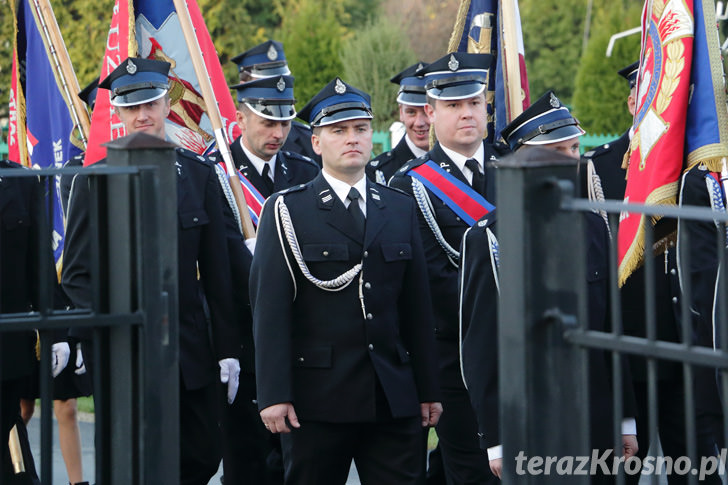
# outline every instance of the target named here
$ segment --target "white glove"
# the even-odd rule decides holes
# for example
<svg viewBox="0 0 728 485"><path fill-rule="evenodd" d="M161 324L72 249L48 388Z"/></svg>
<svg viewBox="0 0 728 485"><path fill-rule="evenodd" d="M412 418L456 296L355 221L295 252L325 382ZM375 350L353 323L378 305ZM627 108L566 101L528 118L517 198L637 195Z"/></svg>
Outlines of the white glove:
<svg viewBox="0 0 728 485"><path fill-rule="evenodd" d="M219 361L220 369L220 380L223 384L227 384L227 399L229 404L232 404L236 396L238 390L239 384L240 365L238 359L234 358L226 358Z"/></svg>
<svg viewBox="0 0 728 485"><path fill-rule="evenodd" d="M257 239L255 237L251 238L245 239L245 244L247 248L250 252L252 254L254 254L255 250L256 242Z"/></svg>
<svg viewBox="0 0 728 485"><path fill-rule="evenodd" d="M61 342L52 344L52 375L54 378L60 374L67 365L70 357L70 348L68 342Z"/></svg>
<svg viewBox="0 0 728 485"><path fill-rule="evenodd" d="M84 360L82 352L81 344L79 341L76 345L76 354L75 371L74 371L76 375L81 375L86 373L86 369Z"/></svg>

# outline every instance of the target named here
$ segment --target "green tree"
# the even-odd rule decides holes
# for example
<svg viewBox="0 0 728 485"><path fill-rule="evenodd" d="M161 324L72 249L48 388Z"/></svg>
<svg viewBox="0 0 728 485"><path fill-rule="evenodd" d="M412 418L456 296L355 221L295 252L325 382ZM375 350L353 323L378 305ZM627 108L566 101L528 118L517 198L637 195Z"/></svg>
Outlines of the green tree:
<svg viewBox="0 0 728 485"><path fill-rule="evenodd" d="M641 12L641 4L633 0L618 2L611 0L603 0L603 4L596 6L592 34L576 77L576 88L573 100L574 114L588 133L615 134L624 132L631 125L631 116L627 110L626 101L629 91L628 83L616 71L638 60L640 53L640 35L635 35L620 39L614 45L611 57L606 57L606 50L610 37L614 34L639 25Z"/></svg>
<svg viewBox="0 0 728 485"><path fill-rule="evenodd" d="M341 59L343 66L343 76L347 82L371 94L374 117L374 129L379 130L386 130L392 122L398 119L398 110L396 101L397 87L389 81L391 77L416 61L414 53L410 47L406 33L387 17L380 17L378 20L371 22L345 42L341 51Z"/></svg>
<svg viewBox="0 0 728 485"><path fill-rule="evenodd" d="M344 1L338 0L324 3L317 0L291 0L279 3L278 8L286 12L277 37L284 45L289 66L296 79L294 89L299 109L306 103L325 85L335 77L342 75L342 65L338 54L343 41L348 36L348 30L341 24L349 18L344 8Z"/></svg>
<svg viewBox="0 0 728 485"><path fill-rule="evenodd" d="M562 102L570 103L574 90L574 80L581 55L584 20L586 12L586 2L582 0L520 0L520 6L525 54L531 98L536 99L549 89L553 89Z"/></svg>

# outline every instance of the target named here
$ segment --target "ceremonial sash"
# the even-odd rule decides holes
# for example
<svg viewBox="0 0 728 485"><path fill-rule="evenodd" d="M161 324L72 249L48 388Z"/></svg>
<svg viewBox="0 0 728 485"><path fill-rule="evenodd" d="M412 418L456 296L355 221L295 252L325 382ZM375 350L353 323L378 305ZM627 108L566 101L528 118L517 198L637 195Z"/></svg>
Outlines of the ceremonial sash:
<svg viewBox="0 0 728 485"><path fill-rule="evenodd" d="M471 227L481 218L495 209L495 206L490 203L481 195L469 185L461 181L431 160L409 171L409 175L417 179Z"/></svg>
<svg viewBox="0 0 728 485"><path fill-rule="evenodd" d="M266 198L257 190L241 172L236 170L238 175L252 222L257 227L261 211ZM218 164L227 172L226 164L223 161Z"/></svg>

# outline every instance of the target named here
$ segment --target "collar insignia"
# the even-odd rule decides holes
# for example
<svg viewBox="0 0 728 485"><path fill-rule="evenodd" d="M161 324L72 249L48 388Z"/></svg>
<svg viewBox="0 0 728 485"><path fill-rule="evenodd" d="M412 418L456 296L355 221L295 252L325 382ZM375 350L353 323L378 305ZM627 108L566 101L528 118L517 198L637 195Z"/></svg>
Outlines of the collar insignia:
<svg viewBox="0 0 728 485"><path fill-rule="evenodd" d="M452 71L456 71L459 67L459 63L457 59L451 53L450 59L448 63L448 68Z"/></svg>

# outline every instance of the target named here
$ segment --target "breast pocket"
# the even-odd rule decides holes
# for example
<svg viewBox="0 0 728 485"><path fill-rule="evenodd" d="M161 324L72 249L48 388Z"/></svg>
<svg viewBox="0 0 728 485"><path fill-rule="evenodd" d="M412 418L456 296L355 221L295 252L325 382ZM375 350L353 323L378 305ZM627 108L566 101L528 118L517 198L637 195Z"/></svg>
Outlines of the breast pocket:
<svg viewBox="0 0 728 485"><path fill-rule="evenodd" d="M179 214L180 221L180 225L182 229L191 229L203 226L209 223L209 217L206 212L202 208L197 210L191 211Z"/></svg>
<svg viewBox="0 0 728 485"><path fill-rule="evenodd" d="M349 250L347 244L305 244L301 246L301 250L304 260L308 262L346 261L349 259Z"/></svg>
<svg viewBox="0 0 728 485"><path fill-rule="evenodd" d="M385 262L391 262L411 260L412 258L412 249L410 243L390 243L386 244L382 244L382 248L383 258Z"/></svg>

